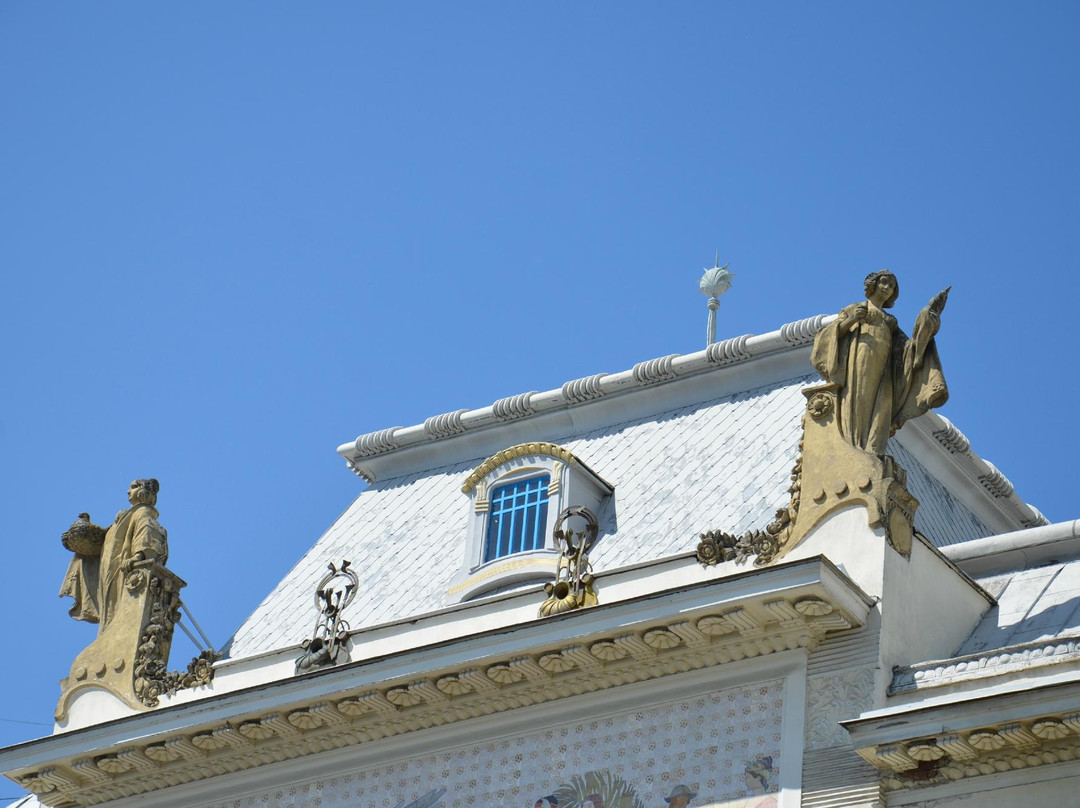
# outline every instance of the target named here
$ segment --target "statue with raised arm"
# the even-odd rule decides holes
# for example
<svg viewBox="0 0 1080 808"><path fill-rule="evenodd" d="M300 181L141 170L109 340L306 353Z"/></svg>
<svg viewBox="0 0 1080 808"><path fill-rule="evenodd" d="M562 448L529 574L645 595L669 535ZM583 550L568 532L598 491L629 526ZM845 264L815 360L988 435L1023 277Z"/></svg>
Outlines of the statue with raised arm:
<svg viewBox="0 0 1080 808"><path fill-rule="evenodd" d="M896 319L885 310L893 306L899 294L899 286L895 275L886 269L869 274L864 281L866 301L846 306L835 320L816 335L811 362L825 380L837 386L838 409L836 423L840 432L853 446L879 456L885 455L887 440L906 421L944 404L948 393L934 341L949 291L945 289L933 298L917 317L912 337L908 338L899 328Z"/></svg>

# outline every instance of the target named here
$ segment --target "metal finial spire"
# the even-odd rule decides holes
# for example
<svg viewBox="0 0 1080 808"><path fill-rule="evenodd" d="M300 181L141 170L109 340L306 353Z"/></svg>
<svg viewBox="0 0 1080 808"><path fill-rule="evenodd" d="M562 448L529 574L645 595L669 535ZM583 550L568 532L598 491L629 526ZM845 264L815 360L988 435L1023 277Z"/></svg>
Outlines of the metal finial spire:
<svg viewBox="0 0 1080 808"><path fill-rule="evenodd" d="M704 273L699 282L699 288L701 293L709 297L708 306L707 346L716 342L716 312L720 305L719 297L730 289L732 280L735 274L728 271L729 263L719 267L719 254L717 249L714 268L705 268Z"/></svg>

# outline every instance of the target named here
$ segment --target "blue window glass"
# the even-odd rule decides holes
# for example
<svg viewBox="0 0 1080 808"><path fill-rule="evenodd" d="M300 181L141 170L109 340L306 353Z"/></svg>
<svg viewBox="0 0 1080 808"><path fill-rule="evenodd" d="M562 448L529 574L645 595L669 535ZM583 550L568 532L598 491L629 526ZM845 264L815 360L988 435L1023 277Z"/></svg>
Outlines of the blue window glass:
<svg viewBox="0 0 1080 808"><path fill-rule="evenodd" d="M549 474L499 486L492 493L484 555L485 562L508 555L543 548L545 543L545 532L548 504Z"/></svg>

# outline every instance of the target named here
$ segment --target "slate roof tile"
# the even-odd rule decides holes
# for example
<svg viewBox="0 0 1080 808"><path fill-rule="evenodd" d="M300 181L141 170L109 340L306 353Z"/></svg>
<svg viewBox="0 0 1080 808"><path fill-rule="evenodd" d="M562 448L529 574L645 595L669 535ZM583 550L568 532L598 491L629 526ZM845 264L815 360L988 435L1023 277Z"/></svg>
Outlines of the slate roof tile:
<svg viewBox="0 0 1080 808"><path fill-rule="evenodd" d="M817 376L803 376L557 440L616 488L614 495L600 515L601 535L590 557L595 570L602 571L695 549L701 531L720 528L736 534L765 526L788 499L789 476L796 457L804 405L803 386L818 382ZM459 491L463 480L485 457L376 482L363 491L240 627L225 650L235 658L299 644L314 626L313 592L328 563L349 559L360 576L362 596L345 615L354 630L442 608L450 580L463 566L469 512L468 498ZM909 487L921 503L915 526L932 540L947 542L988 535L988 531L898 444L891 447L908 471Z"/></svg>

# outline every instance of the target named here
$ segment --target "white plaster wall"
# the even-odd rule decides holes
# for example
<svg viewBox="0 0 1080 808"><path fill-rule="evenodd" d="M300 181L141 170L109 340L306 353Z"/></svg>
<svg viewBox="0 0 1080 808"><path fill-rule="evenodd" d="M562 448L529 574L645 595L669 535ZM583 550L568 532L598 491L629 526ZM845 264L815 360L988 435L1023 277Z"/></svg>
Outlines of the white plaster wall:
<svg viewBox="0 0 1080 808"><path fill-rule="evenodd" d="M78 691L72 696L65 719L54 723L54 733L64 732L135 714L138 712L104 689L92 686Z"/></svg>
<svg viewBox="0 0 1080 808"><path fill-rule="evenodd" d="M808 533L802 542L780 560L785 562L823 555L847 574L864 592L872 597L881 597L883 592L884 557L886 551L885 531L881 528L873 529L869 527L866 508L861 505L853 505L839 509L830 514Z"/></svg>
<svg viewBox="0 0 1080 808"><path fill-rule="evenodd" d="M913 541L910 558L905 558L894 552L885 552L885 589L882 604L881 662L884 669L890 672L895 665L906 665L931 659L951 657L979 623L982 616L992 605L991 601L935 551L917 539Z"/></svg>
<svg viewBox="0 0 1080 808"><path fill-rule="evenodd" d="M788 561L824 554L869 595L881 599L876 608L880 616L879 658L876 676L877 704L883 704L885 691L891 680L893 666L950 657L976 627L981 617L991 607L991 601L941 555L918 539L914 539L910 556L905 558L889 546L883 528L869 527L865 506L853 505L830 514L815 528L782 561Z"/></svg>

